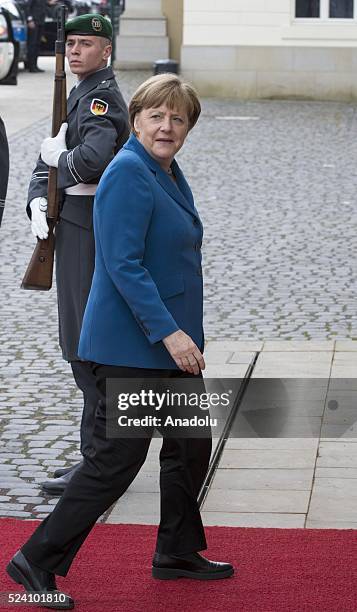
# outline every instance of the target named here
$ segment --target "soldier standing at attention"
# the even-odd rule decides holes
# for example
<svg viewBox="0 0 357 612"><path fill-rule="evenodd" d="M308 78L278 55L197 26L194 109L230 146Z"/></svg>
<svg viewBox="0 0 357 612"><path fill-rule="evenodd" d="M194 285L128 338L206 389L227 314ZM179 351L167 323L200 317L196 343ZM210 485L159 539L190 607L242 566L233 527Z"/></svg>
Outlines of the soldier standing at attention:
<svg viewBox="0 0 357 612"><path fill-rule="evenodd" d="M58 188L63 190L64 197L59 222L56 227L56 273L59 320L59 340L64 360L70 362L75 382L84 395L84 405L81 426L81 453L91 453L91 440L97 401L97 394L94 377L88 362L78 359L77 350L82 320L91 284L94 267L94 239L92 223L93 202L98 182L106 167L127 139L129 134L127 108L114 76L112 68L107 66L111 51L112 27L110 21L98 14L86 14L67 21L65 28L66 36L66 55L71 72L77 75L77 85L70 93L67 104L67 123L63 124L57 136L53 138L46 138L41 145L41 154L38 160L29 185L27 212L31 220L32 234L41 239L47 238L48 227L46 219L48 171L49 165L58 168ZM43 489L48 493L61 495L75 470L80 464L54 472L55 478L43 483Z"/></svg>

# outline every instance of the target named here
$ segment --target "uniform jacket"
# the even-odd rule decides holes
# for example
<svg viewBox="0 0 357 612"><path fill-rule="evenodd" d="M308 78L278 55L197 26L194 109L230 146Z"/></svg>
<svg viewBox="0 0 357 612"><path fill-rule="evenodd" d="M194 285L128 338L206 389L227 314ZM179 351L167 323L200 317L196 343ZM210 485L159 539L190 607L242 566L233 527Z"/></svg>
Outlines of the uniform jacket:
<svg viewBox="0 0 357 612"><path fill-rule="evenodd" d="M7 190L9 173L9 151L5 128L4 123L0 117L0 226L2 218Z"/></svg>
<svg viewBox="0 0 357 612"><path fill-rule="evenodd" d="M78 354L81 358L104 364L146 368L177 369L176 365L161 340L180 328L190 336L202 351L203 345L203 299L201 257L202 225L195 207L191 191L176 161L171 165L178 183L173 180L147 152L135 136L131 135L129 140L105 171L97 191L94 207L94 226L96 250L95 268L92 285L83 321Z"/></svg>
<svg viewBox="0 0 357 612"><path fill-rule="evenodd" d="M47 0L30 0L27 5L26 12L28 18L32 18L34 22L38 25L43 25L45 22L46 13L47 5Z"/></svg>
<svg viewBox="0 0 357 612"><path fill-rule="evenodd" d="M81 183L97 183L105 168L128 137L128 119L127 108L114 77L111 66L94 73L81 82L70 93L67 104L67 114L68 130L66 136L67 151L63 152L59 158L57 184L60 190ZM30 181L28 196L28 204L34 197L47 196L48 167L40 156ZM91 109L94 100L99 100L108 106L104 115L95 115ZM76 215L77 211L63 212L61 216ZM83 221L86 225L88 215L83 211ZM30 217L31 212L28 205L27 212Z"/></svg>
<svg viewBox="0 0 357 612"><path fill-rule="evenodd" d="M112 68L108 67L92 74L80 83L69 95L67 106L67 116L68 128L66 136L67 151L60 155L58 170L58 186L63 189L81 183L97 183L104 170L115 155L116 151L126 142L129 134L127 108L114 77ZM64 195L59 222L56 228L56 278L58 298L60 345L65 359L69 361L77 359L77 350L82 319L91 283L94 265L94 243L92 218L93 206L93 197L75 195ZM47 196L48 166L39 158L29 184L28 202L39 196ZM93 104L94 100L99 100L104 114L94 114ZM27 211L30 217L30 209L27 205Z"/></svg>

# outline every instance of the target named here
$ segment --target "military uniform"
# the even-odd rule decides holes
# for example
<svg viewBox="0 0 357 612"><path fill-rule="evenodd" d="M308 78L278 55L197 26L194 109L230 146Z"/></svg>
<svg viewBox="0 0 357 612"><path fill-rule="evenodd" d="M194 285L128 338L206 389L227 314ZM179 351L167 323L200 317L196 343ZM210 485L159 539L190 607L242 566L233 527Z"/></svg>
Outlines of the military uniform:
<svg viewBox="0 0 357 612"><path fill-rule="evenodd" d="M27 21L32 24L32 27L28 27L27 31L28 35L27 52L27 59L28 67L31 72L41 71L37 67L37 61L39 53L41 39L44 27L47 3L46 0L29 0L27 7Z"/></svg>
<svg viewBox="0 0 357 612"><path fill-rule="evenodd" d="M88 423L82 422L81 432L82 452L90 445L91 430L96 400L94 384L88 364L78 361L77 350L82 320L91 284L94 267L94 240L92 224L92 212L95 188L104 170L115 154L128 138L129 133L127 108L114 77L113 68L107 67L92 74L82 81L71 92L68 100L67 113L68 130L66 137L67 150L61 154L58 164L58 188L63 190L63 203L61 209L59 222L56 227L56 274L59 320L59 339L64 359L71 362L73 373L77 384L84 394L85 406L83 418L88 417ZM29 187L27 213L31 215L29 204L34 197L47 196L48 167L40 157L31 178Z"/></svg>
<svg viewBox="0 0 357 612"><path fill-rule="evenodd" d="M127 109L114 77L112 68L108 67L93 74L81 82L71 93L68 101L67 116L68 128L66 140L68 150L61 154L58 166L58 188L64 190L64 197L60 215L60 220L56 228L56 272L59 306L60 342L64 359L71 361L78 359L77 350L82 318L90 287L94 262L94 241L92 227L92 211L95 189L102 173L115 154L128 138L128 126ZM28 202L37 197L47 195L48 166L39 158L31 178L28 195ZM29 205L27 211L30 216Z"/></svg>
<svg viewBox="0 0 357 612"><path fill-rule="evenodd" d="M9 151L5 128L4 123L0 117L0 226L1 224L7 190L9 171Z"/></svg>

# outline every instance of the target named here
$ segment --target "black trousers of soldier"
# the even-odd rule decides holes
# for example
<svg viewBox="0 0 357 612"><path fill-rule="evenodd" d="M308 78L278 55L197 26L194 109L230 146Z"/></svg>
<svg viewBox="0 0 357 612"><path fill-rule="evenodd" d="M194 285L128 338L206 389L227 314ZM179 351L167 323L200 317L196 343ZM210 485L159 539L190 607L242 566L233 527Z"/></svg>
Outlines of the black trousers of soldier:
<svg viewBox="0 0 357 612"><path fill-rule="evenodd" d="M93 196L70 196L66 195L64 201L59 222L56 227L56 278L59 320L59 337L62 350L63 358L70 363L76 384L83 394L84 401L81 425L81 451L83 455L90 447L94 426L96 405L99 400L96 388L96 379L92 371L90 363L78 360L77 351L83 317L91 285L94 268L95 248L92 221Z"/></svg>
<svg viewBox="0 0 357 612"><path fill-rule="evenodd" d="M95 414L98 402L100 398L98 390L96 386L96 378L93 372L92 367L90 362L82 361L71 361L71 367L76 384L83 394L84 402L80 430L80 448L82 456L91 451L92 439L94 431L95 421Z"/></svg>
<svg viewBox="0 0 357 612"><path fill-rule="evenodd" d="M74 475L52 513L43 521L22 549L23 554L38 567L62 576L66 575L76 554L99 517L126 491L144 463L150 443L150 438L107 438L105 410L105 383L107 378L147 378L189 376L181 371L140 369L92 364L97 380L98 389L102 397L97 409L91 451L85 455L83 465ZM165 554L186 554L203 550L207 547L197 500L197 496L207 471L211 450L211 438L164 438L160 454L161 518L157 536L156 551Z"/></svg>

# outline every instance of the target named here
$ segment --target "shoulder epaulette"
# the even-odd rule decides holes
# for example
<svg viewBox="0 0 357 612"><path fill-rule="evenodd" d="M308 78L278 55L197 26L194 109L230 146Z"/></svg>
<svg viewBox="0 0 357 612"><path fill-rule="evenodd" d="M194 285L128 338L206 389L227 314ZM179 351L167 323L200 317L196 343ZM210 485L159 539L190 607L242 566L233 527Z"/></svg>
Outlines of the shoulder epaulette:
<svg viewBox="0 0 357 612"><path fill-rule="evenodd" d="M104 80L97 85L97 89L108 89L110 86L110 80Z"/></svg>

